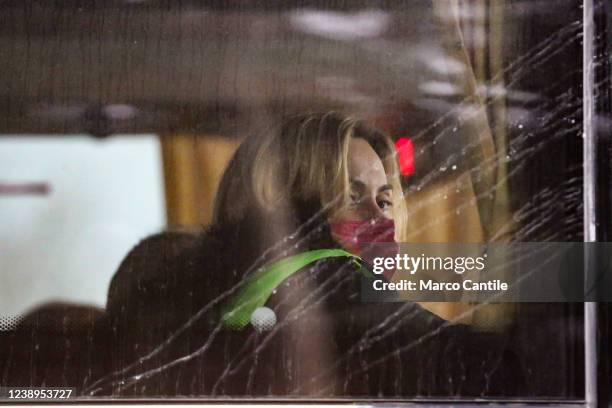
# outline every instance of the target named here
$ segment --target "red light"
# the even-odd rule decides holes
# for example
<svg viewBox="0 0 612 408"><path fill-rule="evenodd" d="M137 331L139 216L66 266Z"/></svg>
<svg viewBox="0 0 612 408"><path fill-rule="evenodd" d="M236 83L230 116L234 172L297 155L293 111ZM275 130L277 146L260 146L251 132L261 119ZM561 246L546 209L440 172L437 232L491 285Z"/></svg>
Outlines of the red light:
<svg viewBox="0 0 612 408"><path fill-rule="evenodd" d="M401 175L408 176L414 173L414 150L413 143L411 139L406 137L401 137L396 140L395 144L399 159L399 163L400 171Z"/></svg>

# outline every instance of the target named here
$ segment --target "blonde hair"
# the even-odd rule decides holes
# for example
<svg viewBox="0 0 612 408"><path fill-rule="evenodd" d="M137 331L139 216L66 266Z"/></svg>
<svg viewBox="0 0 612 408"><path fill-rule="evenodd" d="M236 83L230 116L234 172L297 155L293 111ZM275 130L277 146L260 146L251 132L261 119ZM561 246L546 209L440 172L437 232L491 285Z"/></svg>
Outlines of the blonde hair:
<svg viewBox="0 0 612 408"><path fill-rule="evenodd" d="M221 181L215 202L213 222L238 221L254 208L265 213L288 209L297 203L315 203L330 213L346 204L350 198L350 187L347 164L350 138L361 138L367 141L381 159L389 182L393 188L393 215L396 226L396 239L402 242L407 226L407 214L400 181L395 149L391 140L382 132L367 126L361 121L333 112L319 114L299 115L290 118L275 131L248 138L240 147L230 162Z"/></svg>

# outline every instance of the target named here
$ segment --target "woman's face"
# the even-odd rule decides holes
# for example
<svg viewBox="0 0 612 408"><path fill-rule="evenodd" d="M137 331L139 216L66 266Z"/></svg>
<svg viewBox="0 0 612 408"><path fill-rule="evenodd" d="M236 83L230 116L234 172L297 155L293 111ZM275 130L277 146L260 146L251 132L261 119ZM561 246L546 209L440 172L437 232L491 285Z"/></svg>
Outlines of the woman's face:
<svg viewBox="0 0 612 408"><path fill-rule="evenodd" d="M348 150L348 161L347 165L350 185L351 200L348 206L340 209L331 217L334 222L343 221L364 221L382 218L392 219L392 196L392 187L389 183L381 159L366 140L359 138L351 138Z"/></svg>

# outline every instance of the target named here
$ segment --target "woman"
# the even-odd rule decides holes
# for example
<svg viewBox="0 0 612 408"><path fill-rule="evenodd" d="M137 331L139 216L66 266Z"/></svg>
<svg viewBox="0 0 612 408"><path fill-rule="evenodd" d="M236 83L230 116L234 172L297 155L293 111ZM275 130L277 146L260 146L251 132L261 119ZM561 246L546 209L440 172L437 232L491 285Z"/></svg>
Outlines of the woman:
<svg viewBox="0 0 612 408"><path fill-rule="evenodd" d="M196 240L182 236L183 247L175 245L177 237L163 234L154 238L152 251L147 240L132 251L111 282L107 309L114 327L117 355L110 373L89 386L88 393L151 396L307 397L312 398L346 397L473 396L514 394L520 385L519 370L511 361L511 352L497 336L473 333L468 327L448 323L413 303L365 303L360 300L361 268L352 255L360 255L367 260L368 242L384 242L393 250L395 240L401 240L406 227L406 216L393 145L385 135L361 122L335 113L294 116L274 132L249 139L237 150L223 178L216 201L213 225Z"/></svg>

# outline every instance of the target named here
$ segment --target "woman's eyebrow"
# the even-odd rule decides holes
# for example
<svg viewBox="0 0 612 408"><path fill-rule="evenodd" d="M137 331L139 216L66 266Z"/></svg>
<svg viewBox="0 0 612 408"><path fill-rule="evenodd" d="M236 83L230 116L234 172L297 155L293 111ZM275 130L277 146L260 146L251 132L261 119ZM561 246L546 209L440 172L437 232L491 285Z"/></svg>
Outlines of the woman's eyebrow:
<svg viewBox="0 0 612 408"><path fill-rule="evenodd" d="M391 191L393 190L393 186L390 184L385 184L378 189L378 193L386 192L387 191Z"/></svg>
<svg viewBox="0 0 612 408"><path fill-rule="evenodd" d="M354 188L361 191L365 189L366 188L366 184L362 181L358 179L350 179L350 186Z"/></svg>

